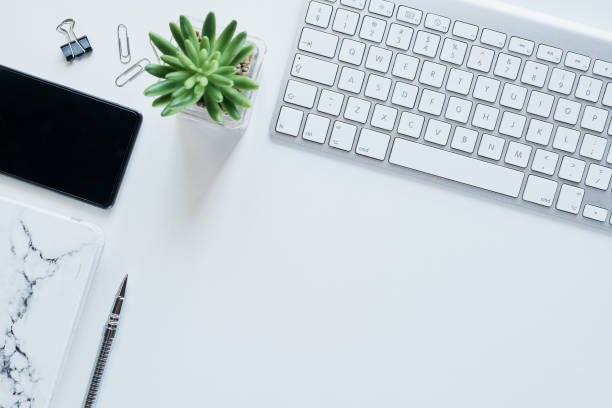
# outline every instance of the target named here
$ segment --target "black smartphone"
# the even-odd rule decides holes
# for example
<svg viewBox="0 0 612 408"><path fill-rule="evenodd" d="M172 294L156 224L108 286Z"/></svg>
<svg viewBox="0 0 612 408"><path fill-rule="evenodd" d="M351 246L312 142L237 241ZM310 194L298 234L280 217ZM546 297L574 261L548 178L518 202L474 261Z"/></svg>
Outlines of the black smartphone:
<svg viewBox="0 0 612 408"><path fill-rule="evenodd" d="M101 99L0 65L0 172L84 201L102 208L110 208L114 203L142 121L142 116L139 112Z"/></svg>

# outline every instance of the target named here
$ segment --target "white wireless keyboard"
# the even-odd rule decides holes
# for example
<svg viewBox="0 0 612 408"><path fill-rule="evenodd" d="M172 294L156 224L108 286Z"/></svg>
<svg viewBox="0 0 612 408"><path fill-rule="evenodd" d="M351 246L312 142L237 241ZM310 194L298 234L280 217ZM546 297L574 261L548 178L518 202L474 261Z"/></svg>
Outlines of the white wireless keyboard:
<svg viewBox="0 0 612 408"><path fill-rule="evenodd" d="M494 9L463 1L307 0L300 20L295 52L291 56L271 131L275 136L294 143L402 172L410 172L477 191L484 191L517 204L612 231L611 218L612 152L609 141L612 131L609 112L612 105L612 37L592 32L571 30L562 24L534 14L500 6Z"/></svg>

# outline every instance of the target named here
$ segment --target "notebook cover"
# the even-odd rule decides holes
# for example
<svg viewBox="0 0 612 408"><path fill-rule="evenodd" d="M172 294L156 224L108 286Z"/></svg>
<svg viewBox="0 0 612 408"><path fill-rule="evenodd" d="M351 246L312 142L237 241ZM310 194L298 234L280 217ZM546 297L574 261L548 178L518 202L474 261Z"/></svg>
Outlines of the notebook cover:
<svg viewBox="0 0 612 408"><path fill-rule="evenodd" d="M100 229L72 218L57 215L20 204L0 197L0 408L45 408L49 406L55 386L60 377L73 332L103 248L103 239Z"/></svg>

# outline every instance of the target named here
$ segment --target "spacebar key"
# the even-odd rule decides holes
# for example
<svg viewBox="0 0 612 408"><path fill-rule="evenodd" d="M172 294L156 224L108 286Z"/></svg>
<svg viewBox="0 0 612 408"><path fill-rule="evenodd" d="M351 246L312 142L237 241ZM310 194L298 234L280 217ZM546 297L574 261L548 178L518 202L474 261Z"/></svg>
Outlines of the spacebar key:
<svg viewBox="0 0 612 408"><path fill-rule="evenodd" d="M420 144L397 138L394 144L389 161L394 164L462 183L516 198L519 194L524 177L523 173L490 163Z"/></svg>

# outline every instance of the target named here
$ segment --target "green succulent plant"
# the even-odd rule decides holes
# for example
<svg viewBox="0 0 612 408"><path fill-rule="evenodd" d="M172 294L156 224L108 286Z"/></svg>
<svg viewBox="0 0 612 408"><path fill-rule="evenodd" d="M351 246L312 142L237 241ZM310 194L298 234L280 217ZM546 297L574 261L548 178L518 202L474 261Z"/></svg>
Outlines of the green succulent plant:
<svg viewBox="0 0 612 408"><path fill-rule="evenodd" d="M249 100L242 91L250 91L258 88L258 83L245 76L239 75L237 67L253 53L254 45L246 45L246 31L235 35L237 21L233 21L216 37L216 16L212 12L207 15L200 33L200 39L187 17L181 15L178 24L171 22L170 29L178 47L158 34L149 33L150 38L162 53L161 60L166 64L150 64L145 67L146 71L155 76L163 79L145 89L145 95L158 97L153 101L153 106L164 106L161 116L173 115L202 100L211 117L218 123L223 122L223 112L227 113L232 119L239 120L241 116L241 108L250 108Z"/></svg>

